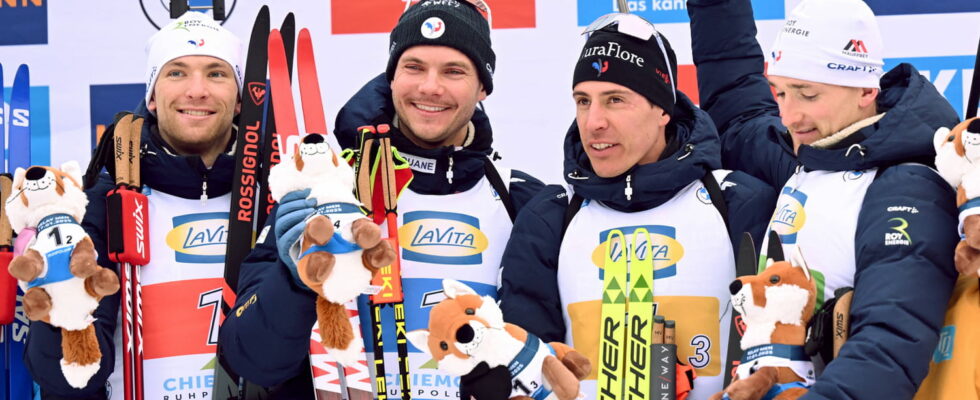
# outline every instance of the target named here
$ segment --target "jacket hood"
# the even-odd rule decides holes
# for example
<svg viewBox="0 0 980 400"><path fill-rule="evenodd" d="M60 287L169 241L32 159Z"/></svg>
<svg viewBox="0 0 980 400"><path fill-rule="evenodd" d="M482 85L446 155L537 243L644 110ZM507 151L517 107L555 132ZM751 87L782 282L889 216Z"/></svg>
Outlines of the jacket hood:
<svg viewBox="0 0 980 400"><path fill-rule="evenodd" d="M878 122L858 130L830 148L817 148L805 145L800 147L798 159L807 169L837 171L861 170L907 162L915 162L934 165L935 152L932 141L935 131L942 126L952 127L959 121L959 117L949 103L928 80L909 64L899 64L881 78L881 89L877 102L880 112L887 113ZM793 150L785 136L780 142L788 152Z"/></svg>
<svg viewBox="0 0 980 400"><path fill-rule="evenodd" d="M423 149L406 138L402 132L392 126L391 133L391 142L408 161L412 167L414 178L409 187L415 192L423 194L443 195L460 192L470 189L483 177L486 159L492 152L492 131L488 117L481 108L477 107L471 119L475 129L473 141L466 147L447 146L434 149ZM391 97L392 93L385 74L380 74L365 85L342 107L337 116L334 132L341 148L358 150L361 142L358 128L365 125L393 124L396 113Z"/></svg>
<svg viewBox="0 0 980 400"><path fill-rule="evenodd" d="M671 120L667 127L668 143L660 159L654 163L634 166L620 176L609 178L603 178L596 175L584 150L577 125L574 121L565 138L564 147L565 156L564 169L566 182L574 188L575 192L588 199L597 200L618 211L635 212L657 207L673 197L681 189L704 176L707 171L720 168L720 143L715 125L706 112L695 106L686 95L678 91L678 97Z"/></svg>

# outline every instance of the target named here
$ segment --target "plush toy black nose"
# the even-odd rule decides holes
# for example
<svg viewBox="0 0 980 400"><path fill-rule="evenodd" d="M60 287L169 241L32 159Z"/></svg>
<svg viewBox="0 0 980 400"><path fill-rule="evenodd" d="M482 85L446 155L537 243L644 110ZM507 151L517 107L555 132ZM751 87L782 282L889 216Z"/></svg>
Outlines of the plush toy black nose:
<svg viewBox="0 0 980 400"><path fill-rule="evenodd" d="M730 288L730 293L733 295L737 294L741 289L743 286L742 282L740 280L736 279L730 285L729 290Z"/></svg>
<svg viewBox="0 0 980 400"><path fill-rule="evenodd" d="M47 171L43 168L39 167L30 167L26 172L25 176L27 180L35 181L36 180L42 179L45 175Z"/></svg>
<svg viewBox="0 0 980 400"><path fill-rule="evenodd" d="M307 134L303 139L303 143L306 144L314 144L323 143L325 140L322 135L318 134Z"/></svg>
<svg viewBox="0 0 980 400"><path fill-rule="evenodd" d="M469 343L474 339L475 333L471 326L464 324L456 332L456 341L463 344Z"/></svg>

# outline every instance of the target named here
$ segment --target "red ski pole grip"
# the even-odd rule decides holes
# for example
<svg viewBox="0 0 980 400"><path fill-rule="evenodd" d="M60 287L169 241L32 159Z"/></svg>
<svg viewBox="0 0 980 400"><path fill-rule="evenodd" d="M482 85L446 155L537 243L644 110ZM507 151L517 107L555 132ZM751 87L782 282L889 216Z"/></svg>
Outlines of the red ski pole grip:
<svg viewBox="0 0 980 400"><path fill-rule="evenodd" d="M107 193L107 210L108 256L113 262L137 265L147 265L150 259L148 212L148 198L143 194L127 188L119 188Z"/></svg>

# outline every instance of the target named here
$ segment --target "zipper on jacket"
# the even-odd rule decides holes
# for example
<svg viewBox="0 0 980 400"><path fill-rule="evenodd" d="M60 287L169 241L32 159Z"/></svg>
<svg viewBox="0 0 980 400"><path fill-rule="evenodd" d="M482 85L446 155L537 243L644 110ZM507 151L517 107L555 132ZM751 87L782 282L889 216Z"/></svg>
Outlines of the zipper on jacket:
<svg viewBox="0 0 980 400"><path fill-rule="evenodd" d="M625 195L627 200L630 201L633 193L633 189L631 186L631 174L626 176L626 182Z"/></svg>
<svg viewBox="0 0 980 400"><path fill-rule="evenodd" d="M208 175L207 171L203 171L205 172L202 172L202 192L200 198L202 207L203 206L205 206L208 199L207 190L207 185Z"/></svg>
<svg viewBox="0 0 980 400"><path fill-rule="evenodd" d="M453 156L449 155L448 163L448 167L446 175L449 184L452 184L453 178Z"/></svg>

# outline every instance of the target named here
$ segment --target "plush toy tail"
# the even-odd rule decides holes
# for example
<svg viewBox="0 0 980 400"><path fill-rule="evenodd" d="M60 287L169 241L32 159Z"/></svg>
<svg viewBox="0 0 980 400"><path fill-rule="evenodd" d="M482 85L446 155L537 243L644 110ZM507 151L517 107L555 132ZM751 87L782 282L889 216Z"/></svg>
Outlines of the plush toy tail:
<svg viewBox="0 0 980 400"><path fill-rule="evenodd" d="M321 297L317 297L317 312L321 337L321 342L329 354L344 366L351 366L357 364L359 360L363 360L361 353L361 344L356 341L346 308L343 304L332 303Z"/></svg>
<svg viewBox="0 0 980 400"><path fill-rule="evenodd" d="M101 353L93 324L82 330L72 330L62 329L62 345L63 357L61 361L62 371L67 381L72 387L81 389L85 387L90 379L99 369L101 357Z"/></svg>

